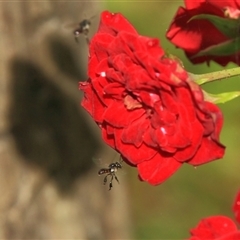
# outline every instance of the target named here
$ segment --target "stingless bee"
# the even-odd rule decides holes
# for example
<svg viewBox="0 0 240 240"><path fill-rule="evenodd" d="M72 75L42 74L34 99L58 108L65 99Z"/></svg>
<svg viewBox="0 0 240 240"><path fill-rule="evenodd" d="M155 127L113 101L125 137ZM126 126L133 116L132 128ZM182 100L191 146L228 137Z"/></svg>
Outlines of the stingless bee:
<svg viewBox="0 0 240 240"><path fill-rule="evenodd" d="M75 37L76 42L78 42L78 37L82 34L83 34L88 44L90 43L88 36L89 31L91 24L91 20L94 17L92 17L89 19L85 19L81 21L78 25L78 29L77 27L73 32L73 33Z"/></svg>
<svg viewBox="0 0 240 240"><path fill-rule="evenodd" d="M105 176L103 181L104 185L106 185L108 177L110 177L109 188L110 191L113 186L112 181L115 179L119 184L119 181L116 175L116 172L120 169L122 169L122 165L121 164L123 160L122 159L120 155L120 160L114 163L109 164L109 166L107 168L103 168L98 171L98 174L99 176L105 174L107 175Z"/></svg>

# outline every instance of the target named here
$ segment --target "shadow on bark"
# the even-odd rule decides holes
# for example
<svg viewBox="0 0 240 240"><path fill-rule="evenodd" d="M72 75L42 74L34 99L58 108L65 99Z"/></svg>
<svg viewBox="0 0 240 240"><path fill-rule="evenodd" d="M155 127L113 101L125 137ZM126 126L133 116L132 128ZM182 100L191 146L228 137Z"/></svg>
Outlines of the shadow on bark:
<svg viewBox="0 0 240 240"><path fill-rule="evenodd" d="M33 63L19 59L14 59L11 64L12 80L12 104L10 108L10 118L11 132L15 139L17 148L27 163L39 166L52 178L56 181L57 185L61 191L65 191L71 188L72 183L79 177L90 169L92 165L92 158L99 148L98 141L91 132L88 125L81 115L80 104L70 99L54 85L50 79ZM60 43L54 47L61 47L64 56L58 56L60 60L64 59L68 66L73 66L70 61L71 55ZM77 72L74 68L66 68L65 70L76 76ZM76 88L79 86L76 81ZM59 65L64 65L61 61ZM79 102L80 102L80 92L79 94Z"/></svg>
<svg viewBox="0 0 240 240"><path fill-rule="evenodd" d="M49 53L53 60L61 71L62 72L68 75L72 78L78 79L80 80L76 82L78 83L81 79L82 80L86 79L85 73L84 75L81 70L82 66L78 66L77 63L76 59L74 59L73 54L69 50L64 43L55 37L51 37L49 40ZM78 45L80 52L82 49L82 47L79 43ZM73 37L72 36L73 42L73 44L76 44ZM84 42L85 46L87 43Z"/></svg>

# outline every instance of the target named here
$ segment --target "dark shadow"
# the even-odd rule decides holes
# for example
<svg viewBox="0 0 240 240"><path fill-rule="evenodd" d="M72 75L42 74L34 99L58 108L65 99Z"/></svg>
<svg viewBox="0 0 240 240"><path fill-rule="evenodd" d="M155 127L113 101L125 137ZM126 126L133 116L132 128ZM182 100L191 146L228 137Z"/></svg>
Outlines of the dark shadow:
<svg viewBox="0 0 240 240"><path fill-rule="evenodd" d="M71 186L75 179L84 174L91 168L92 162L92 157L99 148L98 142L81 115L79 110L80 104L74 103L57 89L45 75L35 66L31 63L17 59L12 62L12 104L10 108L9 120L11 125L11 131L15 139L17 148L27 162L41 167L50 177L54 179L59 187L62 191L70 189Z"/></svg>
<svg viewBox="0 0 240 240"><path fill-rule="evenodd" d="M86 79L86 74L83 73L83 69L82 66L78 66L73 54L72 53L69 49L64 42L60 41L60 37L55 36L52 36L49 40L49 45L50 55L52 56L53 60L61 71L67 75L71 76L73 80L74 79L77 79L82 80ZM72 36L73 40L72 44L77 44L74 40L74 36L73 38ZM80 45L79 47L79 52L83 49Z"/></svg>

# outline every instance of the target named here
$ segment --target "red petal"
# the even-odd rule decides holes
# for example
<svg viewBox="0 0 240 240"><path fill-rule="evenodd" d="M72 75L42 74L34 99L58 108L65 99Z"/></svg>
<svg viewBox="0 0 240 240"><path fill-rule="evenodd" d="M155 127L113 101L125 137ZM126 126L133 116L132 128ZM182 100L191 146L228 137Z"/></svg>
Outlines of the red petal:
<svg viewBox="0 0 240 240"><path fill-rule="evenodd" d="M116 37L108 46L108 49L109 59L111 63L111 59L115 57L115 56L118 57L118 55L125 55L125 58L129 57L131 60L131 62L134 58L134 55L132 51L129 47L127 43L123 41L120 37ZM125 69L127 66L126 64Z"/></svg>
<svg viewBox="0 0 240 240"><path fill-rule="evenodd" d="M98 66L99 62L99 61L95 55L93 56L89 59L88 66L88 75L90 79L92 79L96 77L96 67Z"/></svg>
<svg viewBox="0 0 240 240"><path fill-rule="evenodd" d="M147 119L143 116L143 117L133 122L128 126L122 130L122 136L121 138L124 143L133 144L137 147L140 147L143 141L144 133L147 131L149 131L149 120Z"/></svg>
<svg viewBox="0 0 240 240"><path fill-rule="evenodd" d="M146 161L152 158L153 158L153 156L157 154L157 151L154 149L149 147L143 143L140 147L136 147L135 145L131 144L127 144L125 143L121 140L122 136L122 129L119 129L115 128L114 131L115 133L116 149L119 152L131 163L134 165L135 165L141 162Z"/></svg>
<svg viewBox="0 0 240 240"><path fill-rule="evenodd" d="M195 166L210 162L211 161L219 159L223 157L224 156L225 148L223 145L208 138L203 138L199 148L197 152L194 156L188 163Z"/></svg>
<svg viewBox="0 0 240 240"><path fill-rule="evenodd" d="M83 82L85 83L80 83L80 89L84 91L84 97L81 103L81 104L90 114L96 122L101 123L102 121L102 117L105 110L105 106L104 105L100 100L96 94L93 90L91 84L87 82Z"/></svg>
<svg viewBox="0 0 240 240"><path fill-rule="evenodd" d="M193 29L193 27L190 28L189 24L187 24L189 20L193 15L187 10L182 7L180 7L172 23L169 28L166 36L173 44L185 50L190 52L199 50L201 45L201 36L199 32L200 31L194 31L194 30L196 26L195 24Z"/></svg>
<svg viewBox="0 0 240 240"><path fill-rule="evenodd" d="M124 31L134 34L137 34L137 32L134 28L128 21L127 19L123 17L120 13L111 13L107 11L103 11L101 15L101 19L100 26L98 32L102 33L101 32L110 34L114 36L119 32Z"/></svg>
<svg viewBox="0 0 240 240"><path fill-rule="evenodd" d="M124 54L122 52L115 55L117 53L110 53L110 55L109 60L108 60L111 67L114 68L114 71L119 72L123 75L125 73L129 70L127 69L134 65L132 61L129 56L129 53L128 55ZM119 50L119 43L117 47Z"/></svg>
<svg viewBox="0 0 240 240"><path fill-rule="evenodd" d="M92 86L94 93L98 99L100 99L103 105L107 106L108 104L107 105L108 100L105 97L105 93L103 87L103 85L107 85L108 83L105 78L101 77L94 77L96 78L92 79Z"/></svg>
<svg viewBox="0 0 240 240"><path fill-rule="evenodd" d="M155 93L150 93L147 91L142 90L139 94L139 97L144 104L148 106L153 108L155 102L159 101L160 99L160 98L159 94Z"/></svg>
<svg viewBox="0 0 240 240"><path fill-rule="evenodd" d="M149 48L147 44L151 41L154 41L154 39L152 39L145 37L141 37L137 39L139 41L140 39L143 46L142 49L140 47L136 47L136 44L132 43L133 44L132 48L134 52L134 55L138 61L153 79L157 76L156 75L155 67L158 66L159 60L160 59L163 57L164 53L163 49L160 48L158 43L155 47L152 47L151 49L151 53L148 52Z"/></svg>
<svg viewBox="0 0 240 240"><path fill-rule="evenodd" d="M89 54L91 59L92 56L96 56L99 62L100 61L108 57L108 47L111 42L114 41L114 37L113 37L110 35L106 34L98 33L91 39L91 43L89 49Z"/></svg>
<svg viewBox="0 0 240 240"><path fill-rule="evenodd" d="M122 84L124 84L125 80L123 74L122 76L121 72L114 71L116 70L112 68L108 68L106 72L107 79L111 82L118 82Z"/></svg>
<svg viewBox="0 0 240 240"><path fill-rule="evenodd" d="M103 89L102 87L102 89L106 95L107 96L110 98L112 98L111 100L113 99L122 100L122 94L124 91L125 90L120 83L116 82L115 82L107 84Z"/></svg>
<svg viewBox="0 0 240 240"><path fill-rule="evenodd" d="M89 68L93 68L94 70L94 77L91 78L94 79L96 77L103 76L101 77L106 77L105 74L106 76L106 72L109 68L109 66L108 59L105 58L98 61L100 62L95 66L89 66ZM91 64L93 58L97 58L94 56L95 57L91 58L89 64ZM106 82L108 82L107 79Z"/></svg>
<svg viewBox="0 0 240 240"><path fill-rule="evenodd" d="M175 154L174 157L177 161L184 162L185 162L192 158L196 153L201 143L202 139L203 129L201 124L196 120L196 121L192 123L192 129L196 131L193 135L191 139L191 144L190 146L183 149L179 149Z"/></svg>
<svg viewBox="0 0 240 240"><path fill-rule="evenodd" d="M166 137L161 130L162 129L157 129L157 130L153 128L150 128L150 135L153 142L158 146L160 146L160 148L164 147L168 147L167 144L167 139ZM171 150L174 152L175 150L175 148ZM169 151L170 153L170 150Z"/></svg>
<svg viewBox="0 0 240 240"><path fill-rule="evenodd" d="M185 86L186 87L180 87L176 89L176 91L177 99L176 104L178 104L179 111L181 111L180 116L182 117L184 116L186 120L185 121L190 123L196 120L196 113L198 106L195 102L193 97L192 96L192 91ZM197 89L202 92L200 88Z"/></svg>
<svg viewBox="0 0 240 240"><path fill-rule="evenodd" d="M130 67L129 67L127 72L125 73L126 85L126 89L132 91L138 91L143 89L145 90L152 91L154 86L154 88L156 88L160 85L159 84L156 80L151 78L147 73L145 69L138 65L134 65Z"/></svg>
<svg viewBox="0 0 240 240"><path fill-rule="evenodd" d="M157 185L162 183L163 182L179 169L182 164L176 161L174 158L170 157L162 156L158 153L153 158L148 161L145 161L137 165L138 170L140 178L144 181L148 182L152 185Z"/></svg>
<svg viewBox="0 0 240 240"><path fill-rule="evenodd" d="M225 18L223 8L219 6L229 7L227 6L232 5L236 5L232 3L235 1L215 1L217 0L209 1L202 1L205 3L199 4L199 1L194 1L191 0L187 1L192 3L189 6L190 9L179 8L177 13L167 32L167 37L172 43L178 47L183 49L191 62L196 63L201 63L205 61L210 62L208 61L213 60L220 64L225 66L229 61L238 62L236 54L225 56L208 56L192 57L200 51L212 46L222 43L227 42L229 39L216 28L213 24L206 20L200 19L193 19L189 21L194 16L202 14L209 14L220 17ZM208 37L210 32L212 37L210 38ZM198 30L196 32L196 25ZM194 6L196 2L197 6Z"/></svg>
<svg viewBox="0 0 240 240"><path fill-rule="evenodd" d="M150 147L157 148L158 146L158 142L152 137L155 135L154 132L155 130L151 128L150 127L148 131L145 131L144 135L143 136L143 140L146 145Z"/></svg>
<svg viewBox="0 0 240 240"><path fill-rule="evenodd" d="M145 112L145 110L143 109L127 110L123 104L122 101L115 101L113 100L111 104L108 107L103 115L103 119L107 122L113 126L118 128L125 127L132 123L134 121L141 117Z"/></svg>
<svg viewBox="0 0 240 240"><path fill-rule="evenodd" d="M148 47L148 46L147 42L154 39L147 37L139 35L131 34L130 34L126 32L121 32L119 35L123 42L125 42L134 54L135 56L136 51L145 52L147 51Z"/></svg>
<svg viewBox="0 0 240 240"><path fill-rule="evenodd" d="M223 236L224 237L222 237L217 240L239 240L240 238L240 231L235 231L233 232L232 232Z"/></svg>
<svg viewBox="0 0 240 240"><path fill-rule="evenodd" d="M102 129L102 137L105 142L111 147L115 149L115 145L114 134L112 133L111 135L111 131L113 132L114 130L114 129L108 126L104 126L103 124Z"/></svg>
<svg viewBox="0 0 240 240"><path fill-rule="evenodd" d="M240 222L240 190L239 190L235 199L233 207L233 211L235 215L235 217L239 224Z"/></svg>
<svg viewBox="0 0 240 240"><path fill-rule="evenodd" d="M219 136L222 128L223 122L223 117L222 113L217 105L214 104L209 102L205 102L205 103L204 107L207 114L211 116L211 118L210 120L214 126L212 130L211 137L214 140L219 141ZM210 131L210 129L205 130L208 131ZM204 128L206 129L206 128L208 125Z"/></svg>
<svg viewBox="0 0 240 240"><path fill-rule="evenodd" d="M188 10L191 9L199 7L200 5L206 1L207 0L198 0L194 1L190 0L185 0L185 5Z"/></svg>
<svg viewBox="0 0 240 240"><path fill-rule="evenodd" d="M219 239L230 233L238 231L237 230L237 228L235 224L230 218L223 216L213 216L201 220L197 227L193 229L190 230L191 235L194 236L199 237L199 239L204 240L204 239L208 240L215 239Z"/></svg>

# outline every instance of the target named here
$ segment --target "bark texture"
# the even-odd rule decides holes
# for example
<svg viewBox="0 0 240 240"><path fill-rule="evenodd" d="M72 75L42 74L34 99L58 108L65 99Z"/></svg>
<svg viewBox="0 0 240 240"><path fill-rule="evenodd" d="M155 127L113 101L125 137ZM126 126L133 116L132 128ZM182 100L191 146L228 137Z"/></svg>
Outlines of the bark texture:
<svg viewBox="0 0 240 240"><path fill-rule="evenodd" d="M11 2L0 1L0 49L1 53L0 70L1 74L0 91L0 184L1 191L0 206L1 215L0 220L0 239L130 239L129 214L124 179L120 178L120 184L114 183L113 189L109 192L107 186L103 186L102 181L97 175L97 170L94 166L92 159L100 156L110 163L116 154L103 145L98 129L89 117L79 105L81 94L78 90L78 81L86 78L87 45L83 36L79 38L79 44L75 44L72 32L75 27L69 29L64 27L71 22L75 22L91 17L100 11L94 2L60 2L47 1ZM97 15L93 22L91 35L97 27L98 20Z"/></svg>

